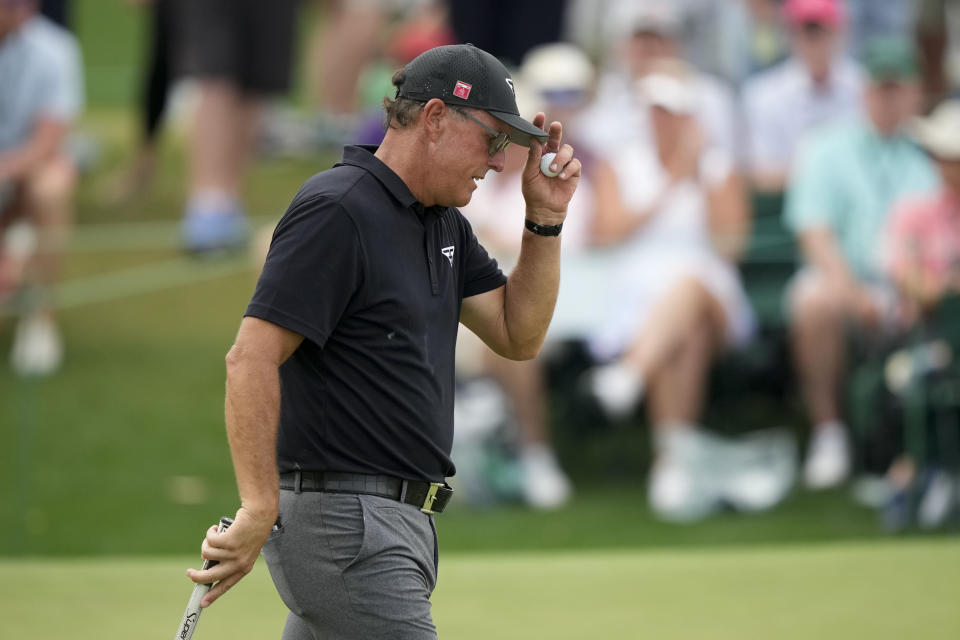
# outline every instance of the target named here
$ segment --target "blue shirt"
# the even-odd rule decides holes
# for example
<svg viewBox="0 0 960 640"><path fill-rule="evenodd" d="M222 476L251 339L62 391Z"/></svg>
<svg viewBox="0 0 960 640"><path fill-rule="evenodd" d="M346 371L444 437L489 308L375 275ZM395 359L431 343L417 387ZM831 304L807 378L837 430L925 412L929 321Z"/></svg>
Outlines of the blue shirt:
<svg viewBox="0 0 960 640"><path fill-rule="evenodd" d="M47 118L68 123L79 114L83 101L83 80L79 47L71 34L45 18L37 16L30 19L15 31L0 39L0 151L16 148L24 144L32 135L38 118Z"/></svg>
<svg viewBox="0 0 960 640"><path fill-rule="evenodd" d="M827 229L833 232L842 253L857 276L865 280L880 280L882 272L879 251L884 227L892 204L902 196L930 191L936 188L938 181L936 170L924 153L905 135L881 137L865 119L858 120L830 126L812 135L802 146L786 195L785 212L787 226L797 233L818 229Z"/></svg>

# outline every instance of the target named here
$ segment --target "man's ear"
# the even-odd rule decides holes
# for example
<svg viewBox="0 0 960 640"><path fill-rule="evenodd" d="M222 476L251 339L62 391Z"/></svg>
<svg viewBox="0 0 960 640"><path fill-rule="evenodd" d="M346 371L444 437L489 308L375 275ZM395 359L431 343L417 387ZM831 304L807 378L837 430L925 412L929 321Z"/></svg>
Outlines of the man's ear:
<svg viewBox="0 0 960 640"><path fill-rule="evenodd" d="M445 125L445 117L448 107L443 101L437 98L433 98L427 102L423 108L421 118L420 124L423 128L426 135L431 141L435 141L439 139Z"/></svg>

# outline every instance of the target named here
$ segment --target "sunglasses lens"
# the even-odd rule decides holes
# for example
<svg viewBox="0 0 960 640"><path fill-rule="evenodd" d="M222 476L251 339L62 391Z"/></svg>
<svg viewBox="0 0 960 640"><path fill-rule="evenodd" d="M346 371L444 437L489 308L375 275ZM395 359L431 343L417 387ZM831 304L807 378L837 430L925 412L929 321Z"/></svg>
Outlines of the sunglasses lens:
<svg viewBox="0 0 960 640"><path fill-rule="evenodd" d="M510 145L510 141L506 133L501 133L491 140L490 151L490 155L496 154L500 151L505 149Z"/></svg>

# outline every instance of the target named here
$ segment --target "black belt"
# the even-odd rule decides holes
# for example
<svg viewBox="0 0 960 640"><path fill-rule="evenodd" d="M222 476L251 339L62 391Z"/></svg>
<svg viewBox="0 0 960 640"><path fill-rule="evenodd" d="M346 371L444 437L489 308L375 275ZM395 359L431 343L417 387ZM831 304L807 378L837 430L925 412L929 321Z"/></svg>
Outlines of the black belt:
<svg viewBox="0 0 960 640"><path fill-rule="evenodd" d="M388 498L416 506L426 514L441 513L453 495L453 489L444 483L433 483L422 481L404 480L393 476L334 472L302 471L280 473L279 480L281 490L336 493L368 494Z"/></svg>

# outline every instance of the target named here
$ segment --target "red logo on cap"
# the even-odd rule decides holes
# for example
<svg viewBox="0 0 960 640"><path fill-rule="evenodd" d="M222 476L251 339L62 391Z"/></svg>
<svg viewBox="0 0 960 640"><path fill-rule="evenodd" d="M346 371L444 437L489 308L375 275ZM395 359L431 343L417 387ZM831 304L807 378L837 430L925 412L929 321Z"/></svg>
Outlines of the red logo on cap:
<svg viewBox="0 0 960 640"><path fill-rule="evenodd" d="M468 99L473 85L471 85L462 81L457 81L453 93L453 95L460 98L465 100Z"/></svg>

